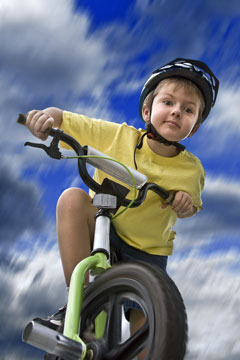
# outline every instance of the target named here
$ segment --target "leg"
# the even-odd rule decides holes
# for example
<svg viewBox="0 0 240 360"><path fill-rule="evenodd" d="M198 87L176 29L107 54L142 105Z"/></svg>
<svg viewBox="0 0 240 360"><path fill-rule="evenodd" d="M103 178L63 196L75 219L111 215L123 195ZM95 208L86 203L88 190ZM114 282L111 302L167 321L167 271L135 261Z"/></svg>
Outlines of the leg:
<svg viewBox="0 0 240 360"><path fill-rule="evenodd" d="M95 220L94 216L97 210L92 204L90 196L85 192L78 188L70 188L63 192L58 201L57 208L57 231L59 247L64 273L67 287L68 285L69 287L71 275L78 262L90 255L91 248L93 240L95 225Z"/></svg>
<svg viewBox="0 0 240 360"><path fill-rule="evenodd" d="M138 329L139 329L143 326L145 321L145 317L142 311L134 309L133 308L130 312L130 332L132 336ZM140 360L144 360L146 355L146 349L143 349L139 355L138 353L137 359Z"/></svg>

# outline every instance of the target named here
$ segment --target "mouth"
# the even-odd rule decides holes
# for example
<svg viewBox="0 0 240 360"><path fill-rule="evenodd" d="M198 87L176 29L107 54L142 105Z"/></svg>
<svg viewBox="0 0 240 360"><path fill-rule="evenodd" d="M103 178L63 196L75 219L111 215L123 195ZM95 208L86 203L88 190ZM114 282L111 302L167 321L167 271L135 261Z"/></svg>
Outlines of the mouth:
<svg viewBox="0 0 240 360"><path fill-rule="evenodd" d="M175 127L180 128L179 124L177 122L170 120L166 121L165 122L165 123L171 126Z"/></svg>

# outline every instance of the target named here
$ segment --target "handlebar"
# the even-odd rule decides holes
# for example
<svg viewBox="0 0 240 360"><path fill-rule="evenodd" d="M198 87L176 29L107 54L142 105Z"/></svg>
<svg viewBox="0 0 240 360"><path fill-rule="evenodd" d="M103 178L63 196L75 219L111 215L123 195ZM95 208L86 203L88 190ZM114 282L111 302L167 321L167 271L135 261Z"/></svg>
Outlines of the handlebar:
<svg viewBox="0 0 240 360"><path fill-rule="evenodd" d="M80 158L78 158L78 168L79 174L82 179L87 186L96 193L99 193L101 190L101 184L97 183L90 175L87 170L86 164L87 160L86 157L80 157L87 155L88 147L80 145L77 140L63 132L63 131L59 129L52 128L47 130L47 135L54 137L49 147L48 145L27 142L23 145L30 146L40 148L44 150L47 154L49 156L56 159L60 159L64 157L59 150L59 141L62 141L69 145ZM163 198L165 202L170 204L173 200L176 192L172 191L168 192L157 184L149 182L145 182L142 186L138 188L139 192L137 197L130 207L136 207L142 204L146 197L148 190L151 190ZM131 202L131 200L124 198L122 191L118 187L114 187L115 196L119 199L121 206L127 207ZM26 116L20 113L16 122L24 126L26 122ZM130 169L131 172L136 170ZM96 167L96 164L93 165Z"/></svg>

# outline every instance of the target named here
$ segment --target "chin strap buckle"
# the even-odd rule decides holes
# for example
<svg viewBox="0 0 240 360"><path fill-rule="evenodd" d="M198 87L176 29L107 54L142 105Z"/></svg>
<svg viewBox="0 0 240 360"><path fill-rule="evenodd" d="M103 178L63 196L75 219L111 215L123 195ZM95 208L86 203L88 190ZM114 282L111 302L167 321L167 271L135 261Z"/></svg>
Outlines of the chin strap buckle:
<svg viewBox="0 0 240 360"><path fill-rule="evenodd" d="M175 141L170 141L166 139L159 134L157 132L151 123L148 123L146 126L147 136L148 138L159 142L165 144L163 145L169 146L173 145L174 146L181 151L183 151L185 148L185 146Z"/></svg>

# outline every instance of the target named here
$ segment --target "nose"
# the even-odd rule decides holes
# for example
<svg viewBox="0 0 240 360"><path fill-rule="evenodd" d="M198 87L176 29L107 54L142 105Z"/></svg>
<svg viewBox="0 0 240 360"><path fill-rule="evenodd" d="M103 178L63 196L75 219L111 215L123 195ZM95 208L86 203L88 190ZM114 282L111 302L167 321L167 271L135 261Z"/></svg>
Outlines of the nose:
<svg viewBox="0 0 240 360"><path fill-rule="evenodd" d="M173 107L171 112L172 116L176 116L176 117L180 118L181 114L181 110L179 106L175 106Z"/></svg>

